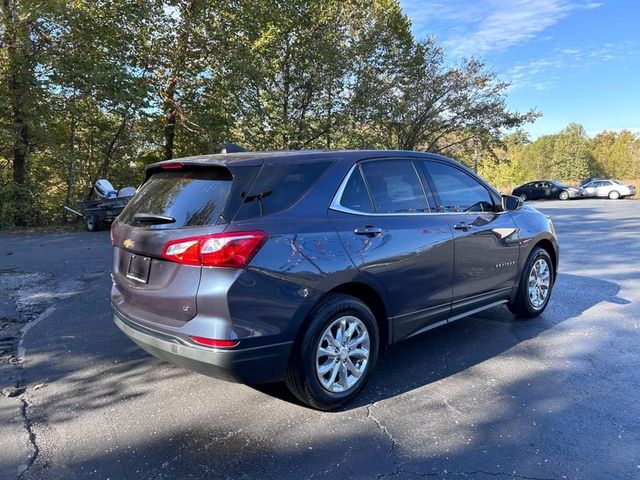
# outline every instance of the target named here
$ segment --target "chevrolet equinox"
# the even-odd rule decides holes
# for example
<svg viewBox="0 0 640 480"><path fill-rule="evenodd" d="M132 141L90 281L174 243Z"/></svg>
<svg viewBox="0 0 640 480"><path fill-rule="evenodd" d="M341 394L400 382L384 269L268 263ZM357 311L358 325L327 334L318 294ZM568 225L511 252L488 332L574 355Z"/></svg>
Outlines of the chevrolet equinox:
<svg viewBox="0 0 640 480"><path fill-rule="evenodd" d="M503 303L518 317L535 317L544 311L550 299L558 265L558 245L550 218L512 196L503 196L473 172L453 160L433 154L404 151L297 151L208 155L161 162L146 167L146 180L111 227L114 254L112 299L113 319L117 326L143 349L159 358L197 372L251 384L284 380L293 394L304 403L321 410L333 409L357 395L373 372L379 355L388 345Z"/></svg>

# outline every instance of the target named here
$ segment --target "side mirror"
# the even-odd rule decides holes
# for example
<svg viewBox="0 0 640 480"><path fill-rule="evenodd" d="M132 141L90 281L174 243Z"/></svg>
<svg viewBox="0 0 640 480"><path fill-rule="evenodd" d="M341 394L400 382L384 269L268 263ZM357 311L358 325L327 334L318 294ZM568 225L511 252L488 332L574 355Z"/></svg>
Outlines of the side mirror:
<svg viewBox="0 0 640 480"><path fill-rule="evenodd" d="M524 203L520 197L511 195L502 195L502 204L503 210L508 211L513 211L522 208Z"/></svg>

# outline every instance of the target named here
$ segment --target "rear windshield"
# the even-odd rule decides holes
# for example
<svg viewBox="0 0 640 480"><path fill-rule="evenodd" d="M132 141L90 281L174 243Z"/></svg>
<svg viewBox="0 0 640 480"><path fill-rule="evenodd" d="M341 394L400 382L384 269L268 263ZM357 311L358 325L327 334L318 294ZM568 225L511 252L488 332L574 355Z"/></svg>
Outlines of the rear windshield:
<svg viewBox="0 0 640 480"><path fill-rule="evenodd" d="M214 169L216 170L163 172L154 174L139 190L120 215L119 220L129 225L142 225L133 217L137 214L157 215L164 217L170 217L176 220L169 223L151 224L148 228L161 229L212 225L217 223L224 207L232 185L232 177L229 171L225 169Z"/></svg>

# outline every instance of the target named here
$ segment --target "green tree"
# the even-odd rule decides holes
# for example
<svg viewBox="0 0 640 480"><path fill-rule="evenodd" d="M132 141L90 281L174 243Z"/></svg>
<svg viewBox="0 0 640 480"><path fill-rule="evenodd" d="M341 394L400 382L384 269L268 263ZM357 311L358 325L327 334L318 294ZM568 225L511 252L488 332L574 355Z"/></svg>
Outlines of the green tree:
<svg viewBox="0 0 640 480"><path fill-rule="evenodd" d="M37 129L35 124L39 112L41 93L40 84L35 71L43 53L46 28L39 14L47 6L49 2L17 0L0 0L0 9L0 93L2 110L5 114L0 117L0 125L4 131L0 136L0 155L11 158L11 182L2 188L0 199L0 223L9 223L20 225L37 221L37 210L35 209L27 176L30 157L36 138Z"/></svg>
<svg viewBox="0 0 640 480"><path fill-rule="evenodd" d="M239 2L230 13L230 22L237 28L235 41L230 46L224 61L230 96L232 94L235 119L235 138L245 145L255 149L273 148L292 149L335 146L334 131L344 120L344 109L348 92L345 87L350 63L348 28L350 20L355 13L354 1L297 0L289 2L270 1L256 2Z"/></svg>
<svg viewBox="0 0 640 480"><path fill-rule="evenodd" d="M593 158L589 149L588 140L583 127L578 124L570 124L561 132L557 136L554 143L552 172L554 177L566 180L577 180L588 177L592 170Z"/></svg>
<svg viewBox="0 0 640 480"><path fill-rule="evenodd" d="M409 53L405 52L390 74L383 69L372 83L389 84L389 89L379 89L372 102L369 120L380 133L386 147L411 150L418 149L444 153L453 147L463 144L474 147L479 144L484 148L499 144L503 130L516 128L536 118L539 114L532 110L523 114L510 111L506 108L506 93L508 84L499 80L483 63L475 59L461 61L459 66L451 66L445 57L443 49L432 39L414 44Z"/></svg>

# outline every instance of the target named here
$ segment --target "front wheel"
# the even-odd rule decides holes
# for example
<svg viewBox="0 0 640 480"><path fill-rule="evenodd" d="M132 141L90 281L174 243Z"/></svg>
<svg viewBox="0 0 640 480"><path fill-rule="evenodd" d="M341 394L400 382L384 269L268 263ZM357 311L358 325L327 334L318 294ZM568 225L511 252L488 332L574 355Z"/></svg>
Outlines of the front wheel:
<svg viewBox="0 0 640 480"><path fill-rule="evenodd" d="M520 199L523 201L521 202L526 202L528 198L527 194L525 193L523 193L519 195Z"/></svg>
<svg viewBox="0 0 640 480"><path fill-rule="evenodd" d="M338 407L355 397L365 385L376 364L379 346L379 337L377 323L371 310L361 301L348 295L331 295L317 307L310 317L308 326L304 334L294 345L285 381L290 391L303 403L320 410L330 410Z"/></svg>
<svg viewBox="0 0 640 480"><path fill-rule="evenodd" d="M541 314L546 308L550 299L551 293L555 279L555 273L553 267L553 263L547 251L539 247L535 247L529 256L522 272L516 296L513 302L507 306L516 316L524 318L532 318Z"/></svg>
<svg viewBox="0 0 640 480"><path fill-rule="evenodd" d="M559 198L561 200L568 200L569 198L569 193L566 191L562 191L561 193L560 191Z"/></svg>

